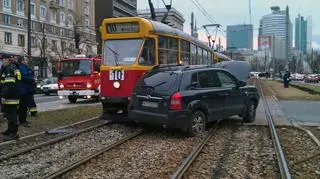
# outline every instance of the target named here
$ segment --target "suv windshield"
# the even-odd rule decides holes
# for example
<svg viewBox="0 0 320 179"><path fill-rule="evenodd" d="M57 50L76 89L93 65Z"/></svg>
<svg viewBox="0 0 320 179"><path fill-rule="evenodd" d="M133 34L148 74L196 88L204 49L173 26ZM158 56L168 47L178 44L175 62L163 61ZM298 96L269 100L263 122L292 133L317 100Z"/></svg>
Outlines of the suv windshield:
<svg viewBox="0 0 320 179"><path fill-rule="evenodd" d="M104 64L107 65L131 65L135 63L137 57L143 41L142 39L127 39L123 40L106 40L104 43Z"/></svg>
<svg viewBox="0 0 320 179"><path fill-rule="evenodd" d="M144 78L143 79L140 84L141 87L151 87L155 90L153 91L167 91L171 89L174 85L176 82L178 76L176 73L172 72L160 72L156 73L151 73Z"/></svg>
<svg viewBox="0 0 320 179"><path fill-rule="evenodd" d="M63 61L61 65L62 67L62 76L86 76L91 74L91 64L90 60L86 59L82 60L69 60Z"/></svg>

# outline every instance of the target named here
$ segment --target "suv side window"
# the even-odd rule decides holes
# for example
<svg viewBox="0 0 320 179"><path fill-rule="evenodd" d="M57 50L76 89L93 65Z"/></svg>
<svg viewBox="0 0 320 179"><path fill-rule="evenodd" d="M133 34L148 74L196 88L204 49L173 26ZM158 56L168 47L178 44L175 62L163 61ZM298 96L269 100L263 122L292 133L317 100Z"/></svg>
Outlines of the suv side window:
<svg viewBox="0 0 320 179"><path fill-rule="evenodd" d="M222 87L227 88L232 88L236 87L236 82L230 75L225 72L221 71L218 71L217 73L221 82Z"/></svg>
<svg viewBox="0 0 320 179"><path fill-rule="evenodd" d="M221 87L221 85L216 73L214 70L210 70L208 71L204 71L198 72L199 87L200 86L202 88L214 88Z"/></svg>

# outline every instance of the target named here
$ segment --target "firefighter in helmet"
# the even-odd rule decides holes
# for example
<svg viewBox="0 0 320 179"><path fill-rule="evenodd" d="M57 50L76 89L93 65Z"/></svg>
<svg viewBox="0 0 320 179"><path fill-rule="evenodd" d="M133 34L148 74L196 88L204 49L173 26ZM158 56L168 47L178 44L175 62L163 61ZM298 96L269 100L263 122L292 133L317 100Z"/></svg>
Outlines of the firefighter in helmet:
<svg viewBox="0 0 320 179"><path fill-rule="evenodd" d="M8 121L8 127L6 131L2 132L5 141L15 139L19 137L17 133L18 131L18 127L17 110L19 103L19 82L21 79L21 74L20 72L13 63L13 59L9 56L5 56L3 64L4 68L3 66L1 77L1 94L0 92L2 99L2 110L6 117Z"/></svg>

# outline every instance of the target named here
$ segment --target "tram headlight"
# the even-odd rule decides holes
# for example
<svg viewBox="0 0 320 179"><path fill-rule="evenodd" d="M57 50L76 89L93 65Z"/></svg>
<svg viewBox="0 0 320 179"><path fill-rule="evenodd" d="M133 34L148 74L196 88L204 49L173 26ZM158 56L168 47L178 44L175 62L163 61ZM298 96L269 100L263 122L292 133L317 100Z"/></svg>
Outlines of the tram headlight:
<svg viewBox="0 0 320 179"><path fill-rule="evenodd" d="M120 89L120 83L116 81L116 82L113 83L114 88L118 89L119 87Z"/></svg>

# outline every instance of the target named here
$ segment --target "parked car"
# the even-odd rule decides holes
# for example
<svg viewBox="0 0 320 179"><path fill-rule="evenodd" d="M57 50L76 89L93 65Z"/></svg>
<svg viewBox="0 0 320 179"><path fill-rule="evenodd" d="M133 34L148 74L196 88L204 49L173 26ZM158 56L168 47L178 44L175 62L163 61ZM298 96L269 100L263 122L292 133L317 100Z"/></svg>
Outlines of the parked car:
<svg viewBox="0 0 320 179"><path fill-rule="evenodd" d="M52 93L57 93L58 89L58 85L57 78L55 77L51 77L47 78L43 80L41 80L43 81L37 84L40 85L40 89L42 93L46 95L50 95Z"/></svg>
<svg viewBox="0 0 320 179"><path fill-rule="evenodd" d="M307 76L306 74L305 81L307 83L319 83L320 80L318 75L316 74L308 74Z"/></svg>
<svg viewBox="0 0 320 179"><path fill-rule="evenodd" d="M129 118L139 123L145 123L180 129L191 136L204 132L206 123L219 119L235 115L238 115L243 118L244 122L253 122L255 119L256 110L260 96L255 86L247 86L246 82L240 81L232 74L228 71L221 68L216 68L205 66L171 66L169 67L160 67L151 71L140 79L133 92L128 110Z"/></svg>
<svg viewBox="0 0 320 179"><path fill-rule="evenodd" d="M303 81L305 77L303 74L295 73L296 74L291 74L291 75L290 79L294 81Z"/></svg>

